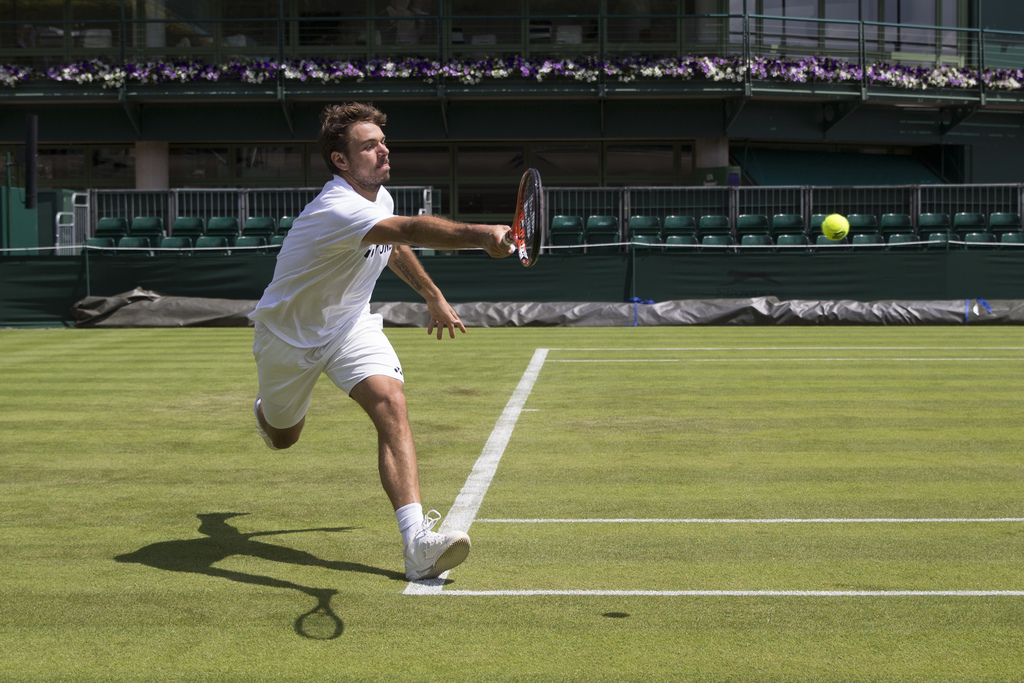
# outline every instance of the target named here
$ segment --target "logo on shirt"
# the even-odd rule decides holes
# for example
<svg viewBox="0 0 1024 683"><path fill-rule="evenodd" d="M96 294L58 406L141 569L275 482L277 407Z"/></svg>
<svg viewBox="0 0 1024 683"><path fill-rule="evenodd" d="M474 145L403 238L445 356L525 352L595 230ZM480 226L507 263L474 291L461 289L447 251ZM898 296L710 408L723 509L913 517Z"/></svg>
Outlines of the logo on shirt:
<svg viewBox="0 0 1024 683"><path fill-rule="evenodd" d="M370 247L364 255L364 258L368 259L371 255L378 254L389 254L392 250L392 245L375 245Z"/></svg>

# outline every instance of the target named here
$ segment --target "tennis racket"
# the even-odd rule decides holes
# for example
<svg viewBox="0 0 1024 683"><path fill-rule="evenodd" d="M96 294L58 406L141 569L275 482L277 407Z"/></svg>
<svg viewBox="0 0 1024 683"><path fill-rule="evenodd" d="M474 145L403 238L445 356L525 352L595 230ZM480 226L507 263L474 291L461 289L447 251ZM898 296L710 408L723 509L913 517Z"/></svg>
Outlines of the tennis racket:
<svg viewBox="0 0 1024 683"><path fill-rule="evenodd" d="M540 250L543 232L542 189L540 174L536 169L530 168L524 174L520 184L516 209L510 232L505 239L506 243L514 245L519 259L524 266L528 267L536 263Z"/></svg>

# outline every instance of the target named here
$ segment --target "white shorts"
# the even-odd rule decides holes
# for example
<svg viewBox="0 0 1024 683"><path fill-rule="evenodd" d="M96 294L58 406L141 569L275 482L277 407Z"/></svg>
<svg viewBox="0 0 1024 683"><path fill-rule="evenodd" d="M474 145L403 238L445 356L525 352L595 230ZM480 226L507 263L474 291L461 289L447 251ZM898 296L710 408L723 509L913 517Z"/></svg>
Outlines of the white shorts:
<svg viewBox="0 0 1024 683"><path fill-rule="evenodd" d="M321 374L326 374L337 387L349 394L358 383L370 376L383 375L404 381L401 364L390 342L384 333L382 316L375 314L363 314L347 332L322 347L310 348L295 347L283 341L261 323L257 322L255 328L253 353L256 359L261 403L265 419L273 427L285 429L298 424L307 413L314 387Z"/></svg>

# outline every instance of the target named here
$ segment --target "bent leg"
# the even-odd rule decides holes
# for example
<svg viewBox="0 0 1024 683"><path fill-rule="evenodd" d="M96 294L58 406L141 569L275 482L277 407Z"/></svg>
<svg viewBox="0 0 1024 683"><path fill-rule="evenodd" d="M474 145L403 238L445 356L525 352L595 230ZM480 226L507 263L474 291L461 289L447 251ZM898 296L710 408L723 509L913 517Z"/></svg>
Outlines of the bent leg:
<svg viewBox="0 0 1024 683"><path fill-rule="evenodd" d="M402 381L383 375L373 375L359 382L349 394L364 410L373 422L378 432L378 466L382 484L395 510L408 504L420 502L417 460L407 410Z"/></svg>
<svg viewBox="0 0 1024 683"><path fill-rule="evenodd" d="M305 417L302 417L300 421L291 427L283 429L279 429L272 426L268 423L263 413L262 404L257 404L256 417L261 427L270 438L273 443L275 448L282 449L288 448L296 443L299 439L305 423Z"/></svg>
<svg viewBox="0 0 1024 683"><path fill-rule="evenodd" d="M257 422L275 448L281 449L288 448L298 441L303 429L313 390L322 371L321 352L319 348L309 349L292 346L277 337L261 324L257 324L254 335L254 355L257 367L259 400L255 408Z"/></svg>

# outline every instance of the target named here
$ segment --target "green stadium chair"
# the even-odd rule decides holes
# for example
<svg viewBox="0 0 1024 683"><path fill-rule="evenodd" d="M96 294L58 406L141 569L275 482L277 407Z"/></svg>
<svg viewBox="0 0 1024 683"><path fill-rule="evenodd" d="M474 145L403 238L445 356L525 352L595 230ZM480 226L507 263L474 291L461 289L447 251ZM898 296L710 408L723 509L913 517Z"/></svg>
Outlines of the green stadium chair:
<svg viewBox="0 0 1024 683"><path fill-rule="evenodd" d="M927 212L929 213L921 213L918 218L918 230L919 234L923 234L943 232L949 232L952 226L950 219L948 214L939 212L940 213Z"/></svg>
<svg viewBox="0 0 1024 683"><path fill-rule="evenodd" d="M953 230L962 240L967 241L967 235L971 233L980 234L988 232L987 221L984 214L975 212L959 212L954 215L953 220Z"/></svg>
<svg viewBox="0 0 1024 683"><path fill-rule="evenodd" d="M819 232L815 238L815 246L822 246L833 249L838 250L841 248L845 250L850 248L850 243L849 238L844 238L841 240L832 241L823 234Z"/></svg>
<svg viewBox="0 0 1024 683"><path fill-rule="evenodd" d="M121 238L117 243L117 249L126 251L121 252L129 255L138 256L152 256L153 252L150 250L151 244L149 238L129 235Z"/></svg>
<svg viewBox="0 0 1024 683"><path fill-rule="evenodd" d="M741 240L744 235L770 235L770 225L767 216L762 214L742 214L737 217L736 230L736 234Z"/></svg>
<svg viewBox="0 0 1024 683"><path fill-rule="evenodd" d="M911 215L902 213L887 213L882 215L879 227L882 234L887 237L896 234L914 234L913 224Z"/></svg>
<svg viewBox="0 0 1024 683"><path fill-rule="evenodd" d="M170 236L162 239L159 244L160 249L172 249L177 250L178 255L191 255L193 243L192 238L185 236Z"/></svg>
<svg viewBox="0 0 1024 683"><path fill-rule="evenodd" d="M171 236L178 237L189 237L193 242L205 234L205 221L200 217L193 217L177 217L174 221L171 228Z"/></svg>
<svg viewBox="0 0 1024 683"><path fill-rule="evenodd" d="M917 249L921 246L918 242L918 237L911 233L893 233L888 236L886 243L889 250L912 250Z"/></svg>
<svg viewBox="0 0 1024 683"><path fill-rule="evenodd" d="M852 246L863 246L884 245L885 243L883 236L877 233L861 233L852 235L851 242Z"/></svg>
<svg viewBox="0 0 1024 683"><path fill-rule="evenodd" d="M947 231L932 231L926 233L925 242L926 240L925 248L929 250L949 250L950 233Z"/></svg>
<svg viewBox="0 0 1024 683"><path fill-rule="evenodd" d="M276 220L271 217L259 216L261 217L250 217L246 219L242 229L242 236L262 236L268 239L275 234L277 229Z"/></svg>
<svg viewBox="0 0 1024 683"><path fill-rule="evenodd" d="M697 234L703 243L703 237L710 235L732 235L732 227L729 217L724 215L702 215L698 222Z"/></svg>
<svg viewBox="0 0 1024 683"><path fill-rule="evenodd" d="M750 250L754 253L761 251L768 251L768 249L759 249L762 247L774 247L775 243L769 234L745 234L740 237L740 246L756 247L759 248Z"/></svg>
<svg viewBox="0 0 1024 683"><path fill-rule="evenodd" d="M286 237L286 235L282 234L278 234L271 237L268 246L273 247L279 247L283 245Z"/></svg>
<svg viewBox="0 0 1024 683"><path fill-rule="evenodd" d="M198 238L195 243L196 253L202 255L213 255L220 256L229 254L229 243L226 237L220 236L215 236L205 235Z"/></svg>
<svg viewBox="0 0 1024 683"><path fill-rule="evenodd" d="M789 233L779 235L775 245L786 248L782 251L790 252L797 251L796 247L810 248L810 241L806 235L802 233Z"/></svg>
<svg viewBox="0 0 1024 683"><path fill-rule="evenodd" d="M94 237L110 238L116 241L129 234L129 229L128 222L125 218L117 217L105 217L98 220L95 231Z"/></svg>
<svg viewBox="0 0 1024 683"><path fill-rule="evenodd" d="M969 249L988 248L993 248L998 244L998 240L994 234L986 231L982 232L968 232L963 235L964 246Z"/></svg>
<svg viewBox="0 0 1024 683"><path fill-rule="evenodd" d="M846 216L850 226L849 230L850 236L855 236L859 234L874 234L878 233L879 227L878 220L874 214L852 213Z"/></svg>
<svg viewBox="0 0 1024 683"><path fill-rule="evenodd" d="M709 234L700 238L701 249L711 253L728 253L734 251L735 239L729 234Z"/></svg>
<svg viewBox="0 0 1024 683"><path fill-rule="evenodd" d="M132 220L129 235L139 237L145 237L149 239L151 245L155 246L160 244L160 242L165 236L164 223L162 218L149 216L137 217Z"/></svg>
<svg viewBox="0 0 1024 683"><path fill-rule="evenodd" d="M114 253L113 250L116 245L114 238L108 237L90 237L85 239L85 245L89 251L104 253Z"/></svg>
<svg viewBox="0 0 1024 683"><path fill-rule="evenodd" d="M649 250L653 248L660 248L662 243L661 224L660 219L656 216L643 216L637 215L629 217L628 224L628 234L631 242L640 243L634 247L638 250Z"/></svg>
<svg viewBox="0 0 1024 683"><path fill-rule="evenodd" d="M552 218L550 229L553 232L583 233L584 229L583 219L579 216L567 215L557 215Z"/></svg>
<svg viewBox="0 0 1024 683"><path fill-rule="evenodd" d="M1005 233L1022 232L1022 222L1019 214L1010 212L994 212L990 214L988 224L988 231L1000 236Z"/></svg>
<svg viewBox="0 0 1024 683"><path fill-rule="evenodd" d="M215 237L223 237L227 242L229 246L233 244L235 240L240 234L239 226L237 218L233 217L214 217L209 220L205 234L206 236Z"/></svg>
<svg viewBox="0 0 1024 683"><path fill-rule="evenodd" d="M242 235L235 240L231 254L263 254L267 253L267 238L261 235Z"/></svg>
<svg viewBox="0 0 1024 683"><path fill-rule="evenodd" d="M921 241L917 233L913 231L913 225L903 227L903 231L894 231L900 228L895 225L890 225L891 231L883 231L882 236L886 239L886 244L891 245L893 249L902 249L904 250L912 248L916 249L920 246L913 243Z"/></svg>
<svg viewBox="0 0 1024 683"><path fill-rule="evenodd" d="M697 238L694 234L672 234L666 236L665 241L666 246L685 247L695 247L699 245L699 242ZM672 249L668 251L685 251L685 249Z"/></svg>
<svg viewBox="0 0 1024 683"><path fill-rule="evenodd" d="M777 237L788 235L806 234L806 229L802 215L789 213L783 214L775 214L771 220L771 234Z"/></svg>
<svg viewBox="0 0 1024 683"><path fill-rule="evenodd" d="M1000 244L1005 245L1024 244L1024 232L1005 232L1000 235Z"/></svg>
<svg viewBox="0 0 1024 683"><path fill-rule="evenodd" d="M658 216L638 215L633 215L628 220L628 230L631 238L638 235L654 236L660 241L662 234L661 222Z"/></svg>
<svg viewBox="0 0 1024 683"><path fill-rule="evenodd" d="M295 217L289 216L283 216L278 223L278 234L283 234L288 232L291 228Z"/></svg>
<svg viewBox="0 0 1024 683"><path fill-rule="evenodd" d="M556 215L552 219L549 230L550 234L550 243L553 246L577 248L559 249L553 253L560 254L571 253L576 254L583 253L582 245L584 241L584 224L581 216Z"/></svg>
<svg viewBox="0 0 1024 683"><path fill-rule="evenodd" d="M588 253L618 253L619 247L615 243L619 242L620 236L618 219L614 216L608 215L592 215L587 218L584 238ZM590 245L604 245L602 246L588 246Z"/></svg>
<svg viewBox="0 0 1024 683"><path fill-rule="evenodd" d="M696 238L696 222L693 216L685 215L667 215L662 227L662 233L666 243L669 243L669 239L674 236L683 236Z"/></svg>

